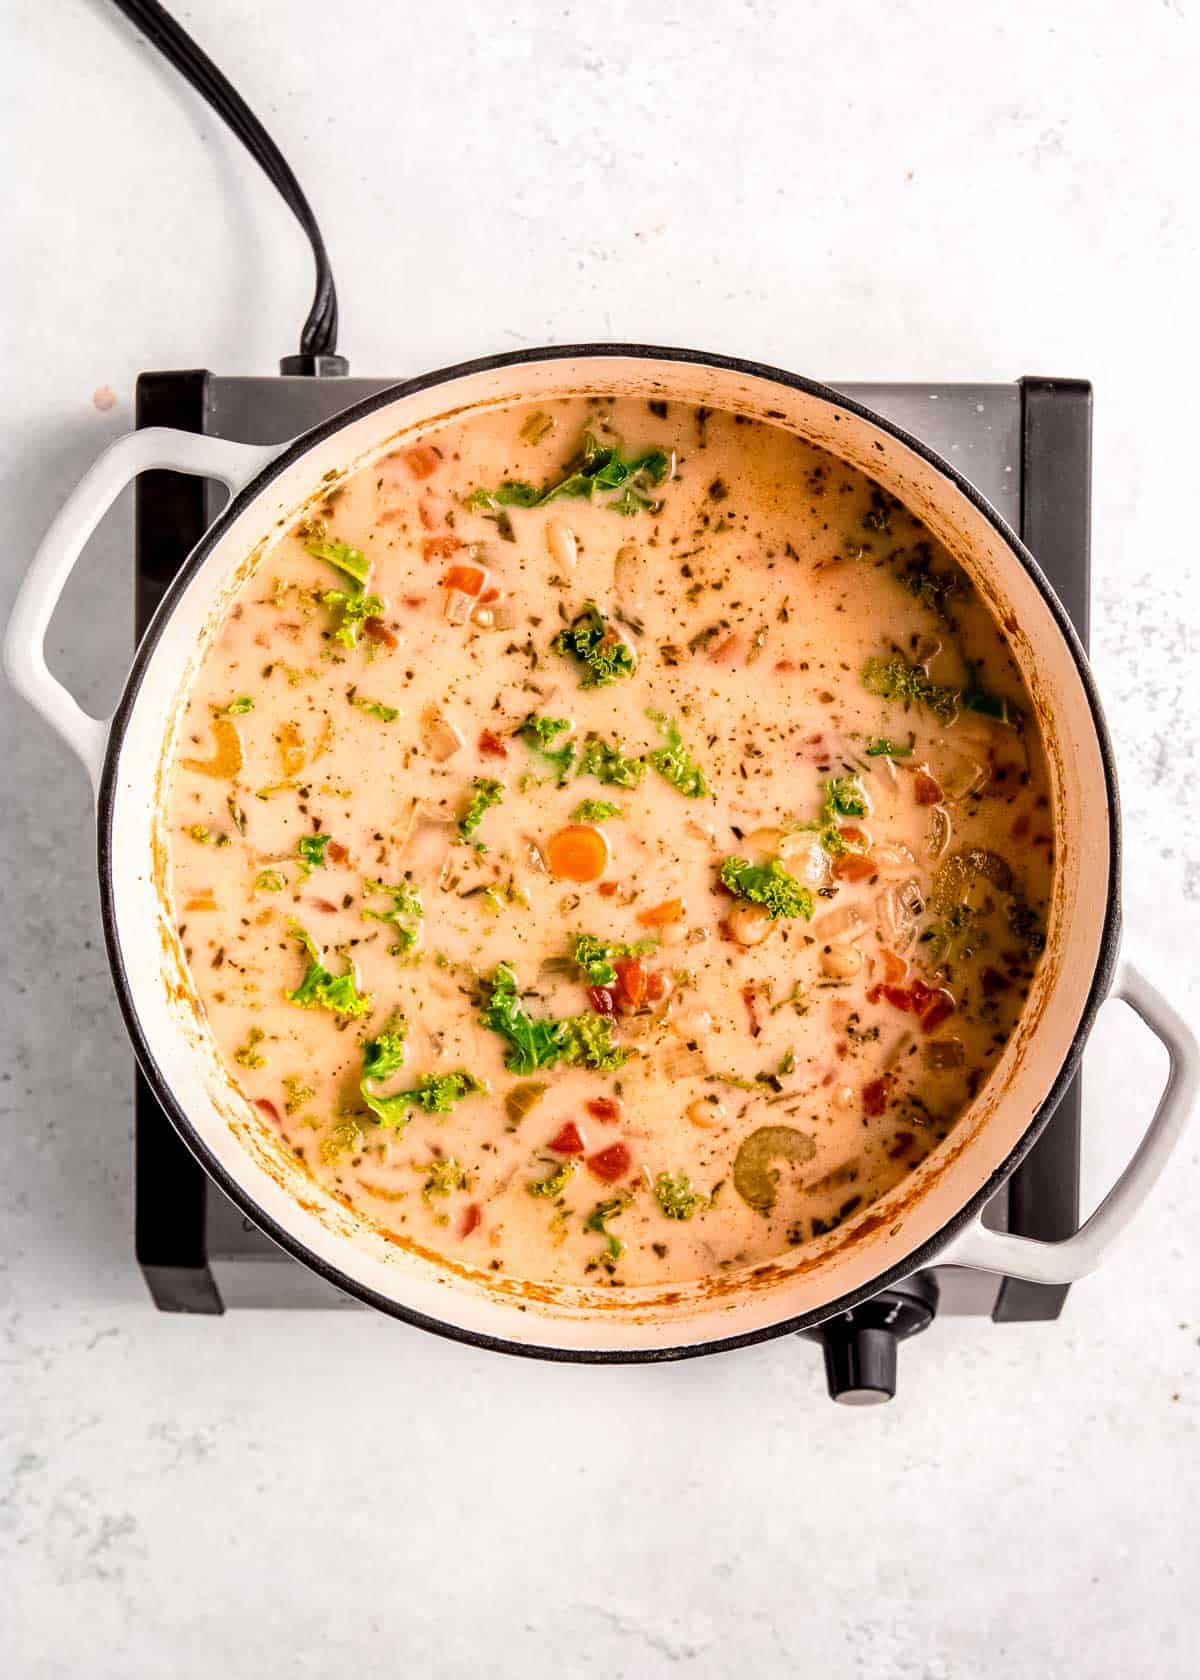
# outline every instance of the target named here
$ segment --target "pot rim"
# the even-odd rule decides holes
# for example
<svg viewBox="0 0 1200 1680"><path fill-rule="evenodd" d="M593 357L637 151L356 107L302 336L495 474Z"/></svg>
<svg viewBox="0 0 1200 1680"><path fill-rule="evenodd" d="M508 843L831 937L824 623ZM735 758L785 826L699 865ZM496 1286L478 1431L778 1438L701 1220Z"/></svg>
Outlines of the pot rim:
<svg viewBox="0 0 1200 1680"><path fill-rule="evenodd" d="M345 1294L410 1325L466 1345L552 1362L603 1364L656 1363L734 1350L803 1331L845 1312L932 1263L938 1254L988 1203L1033 1147L1074 1075L1101 1003L1110 989L1119 945L1121 862L1120 810L1113 748L1087 657L1071 620L1030 550L1003 518L955 466L906 430L832 387L762 362L685 348L600 342L525 349L467 360L399 382L365 398L291 440L221 511L177 572L136 651L110 726L97 796L98 872L102 927L120 1009L140 1065L162 1107L205 1172L244 1215L286 1253ZM527 364L585 358L635 359L698 365L761 379L802 392L877 426L915 453L945 479L990 523L1041 594L1070 652L1086 698L1099 749L1108 804L1108 874L1106 911L1088 994L1067 1053L1048 1094L1009 1153L955 1215L912 1253L865 1283L817 1309L751 1330L702 1342L637 1349L590 1349L521 1342L469 1329L416 1310L366 1285L324 1260L258 1206L249 1192L221 1165L186 1114L157 1063L141 1025L118 934L113 888L112 832L118 767L130 714L166 624L191 581L234 521L271 483L312 448L353 423L396 401L462 377Z"/></svg>

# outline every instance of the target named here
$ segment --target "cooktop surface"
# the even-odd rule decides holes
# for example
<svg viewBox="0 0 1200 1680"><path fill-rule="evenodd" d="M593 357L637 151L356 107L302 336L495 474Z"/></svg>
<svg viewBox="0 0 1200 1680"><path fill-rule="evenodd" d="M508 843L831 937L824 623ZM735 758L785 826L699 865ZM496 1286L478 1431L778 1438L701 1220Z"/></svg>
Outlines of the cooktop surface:
<svg viewBox="0 0 1200 1680"><path fill-rule="evenodd" d="M1090 558L1091 392L1084 381L1027 378L1010 384L946 385L846 383L837 387L903 427L946 457L1023 536L1062 600L1087 646ZM136 1090L136 1251L153 1298L162 1310L207 1313L242 1307L348 1307L356 1304L274 1246L210 1181L186 1149L139 1071ZM283 442L390 384L390 380L226 377L195 370L144 374L138 383L137 425L169 425L253 443ZM1049 1241L1069 1234L1077 1227L1081 1111L1078 1075L1035 1148L988 1210L988 1223ZM136 492L136 631L141 634L168 584L219 506L216 487L181 475L159 472L143 475ZM943 1267L924 1275L902 1301L880 1297L878 1311L902 1336L923 1327L934 1312L987 1315L998 1322L1057 1318L1067 1290Z"/></svg>

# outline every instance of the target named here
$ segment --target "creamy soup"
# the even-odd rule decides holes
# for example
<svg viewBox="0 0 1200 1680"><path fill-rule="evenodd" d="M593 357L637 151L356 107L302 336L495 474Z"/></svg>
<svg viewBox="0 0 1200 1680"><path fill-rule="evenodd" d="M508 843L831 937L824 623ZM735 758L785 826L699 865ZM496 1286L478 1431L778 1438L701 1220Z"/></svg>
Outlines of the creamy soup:
<svg viewBox="0 0 1200 1680"><path fill-rule="evenodd" d="M661 1284L751 1265L820 1239L904 1179L947 1135L976 1095L1018 1018L1041 950L1053 859L1047 776L1032 710L1001 630L957 566L908 511L864 476L779 428L688 405L586 396L461 418L344 482L268 552L229 610L197 674L177 743L170 803L171 893L196 993L233 1080L314 1178L398 1241L480 1271L561 1283Z"/></svg>

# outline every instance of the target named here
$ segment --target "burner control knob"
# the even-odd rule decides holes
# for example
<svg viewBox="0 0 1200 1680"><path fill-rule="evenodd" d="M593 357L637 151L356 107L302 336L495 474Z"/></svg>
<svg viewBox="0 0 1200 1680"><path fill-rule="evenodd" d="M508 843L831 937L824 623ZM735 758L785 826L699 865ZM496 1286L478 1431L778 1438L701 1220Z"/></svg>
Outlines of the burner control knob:
<svg viewBox="0 0 1200 1680"><path fill-rule="evenodd" d="M862 1406L883 1403L895 1395L898 1343L926 1329L936 1314L938 1298L937 1284L930 1275L918 1274L802 1334L823 1346L829 1397L844 1405Z"/></svg>

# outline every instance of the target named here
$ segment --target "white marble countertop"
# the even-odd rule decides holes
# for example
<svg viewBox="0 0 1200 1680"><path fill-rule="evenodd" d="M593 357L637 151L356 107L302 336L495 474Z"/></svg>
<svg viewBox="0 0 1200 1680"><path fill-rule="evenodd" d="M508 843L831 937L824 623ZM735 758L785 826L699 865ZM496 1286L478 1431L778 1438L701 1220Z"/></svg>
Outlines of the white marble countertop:
<svg viewBox="0 0 1200 1680"><path fill-rule="evenodd" d="M661 1369L552 1368L478 1353L363 1314L155 1315L132 1259L130 1060L100 945L87 788L64 747L5 689L3 1115L0 1433L0 1666L17 1680L304 1675L815 1675L901 1680L1196 1674L1199 1667L1200 1126L1102 1274L1076 1288L1057 1326L945 1320L905 1352L896 1404L856 1414L827 1403L814 1348L798 1341ZM1197 1011L1200 904L1196 734L1200 673L1194 424L1200 37L1195 0L770 4L763 0L522 4L192 0L178 10L276 133L319 211L338 265L346 349L357 372L403 374L508 346L606 337L712 346L834 379L1009 379L1029 372L1089 376L1096 384L1095 666L1119 753L1127 839L1127 928L1145 967ZM104 444L128 428L136 372L175 365L269 373L308 309L309 262L284 210L229 136L102 0L7 0L0 74L8 193L1 284L5 404L0 614L58 502ZM108 519L51 632L52 660L96 711L112 704L130 651L129 501ZM1147 1116L1160 1064L1107 1016L1088 1055L1088 1184L1098 1193Z"/></svg>

